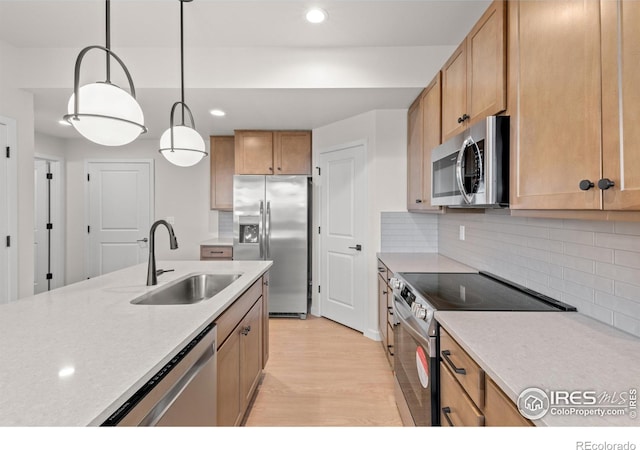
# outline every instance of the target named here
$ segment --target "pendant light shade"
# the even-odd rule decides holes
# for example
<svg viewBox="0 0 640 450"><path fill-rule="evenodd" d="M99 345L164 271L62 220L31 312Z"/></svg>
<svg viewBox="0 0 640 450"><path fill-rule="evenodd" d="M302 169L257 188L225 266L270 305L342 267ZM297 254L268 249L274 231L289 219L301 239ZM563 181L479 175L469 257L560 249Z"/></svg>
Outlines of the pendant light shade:
<svg viewBox="0 0 640 450"><path fill-rule="evenodd" d="M112 84L98 82L85 85L79 88L79 100L78 111L83 112L76 115L74 114L75 94L72 94L68 104L68 111L69 121L82 136L95 143L107 146L120 146L132 142L141 134L141 124L144 120L143 113L138 103L128 92Z"/></svg>
<svg viewBox="0 0 640 450"><path fill-rule="evenodd" d="M106 46L90 46L83 49L79 54L76 61L74 75L74 91L68 103L68 113L64 117L82 136L95 143L107 146L120 146L131 142L147 130L144 124L144 118L142 110L135 98L135 89L130 73L120 58L110 50L110 1L106 0ZM101 50L106 53L106 81L87 84L81 87L79 83L82 61L87 52L94 49ZM110 76L110 65L112 58L120 65L128 80L130 93L111 83Z"/></svg>
<svg viewBox="0 0 640 450"><path fill-rule="evenodd" d="M181 59L181 101L174 103L170 115L170 127L162 135L160 141L160 153L172 164L183 167L188 167L197 164L207 154L205 150L205 144L203 139L195 129L195 124L191 111L184 101L184 61L183 16L183 3L193 1L191 0L180 0L180 37ZM182 116L182 122L178 125L174 125L174 115L178 106L181 106ZM189 127L185 122L185 112L189 116L191 125Z"/></svg>

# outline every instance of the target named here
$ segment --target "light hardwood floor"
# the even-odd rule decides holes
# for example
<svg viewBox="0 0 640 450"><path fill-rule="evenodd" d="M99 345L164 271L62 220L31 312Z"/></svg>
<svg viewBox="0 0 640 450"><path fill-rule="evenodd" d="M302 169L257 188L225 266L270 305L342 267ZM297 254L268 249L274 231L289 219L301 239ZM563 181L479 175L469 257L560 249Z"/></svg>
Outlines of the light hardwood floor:
<svg viewBox="0 0 640 450"><path fill-rule="evenodd" d="M393 376L380 342L371 341L360 333L324 318L309 316L306 320L283 318L270 318L270 357L264 371L264 377L244 426L401 426L401 420L395 404L393 390Z"/></svg>

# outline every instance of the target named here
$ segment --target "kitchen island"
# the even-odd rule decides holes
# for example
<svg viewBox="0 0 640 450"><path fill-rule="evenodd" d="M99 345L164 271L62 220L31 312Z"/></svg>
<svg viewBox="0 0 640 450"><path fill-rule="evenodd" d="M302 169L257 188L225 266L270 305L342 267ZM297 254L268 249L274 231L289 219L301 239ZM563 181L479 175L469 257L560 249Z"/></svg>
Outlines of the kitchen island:
<svg viewBox="0 0 640 450"><path fill-rule="evenodd" d="M176 270L159 275L157 286L146 287L147 263L138 265L0 306L0 353L3 363L0 369L0 426L99 426L177 353L221 314L270 268L271 261L158 261L158 268ZM134 299L192 273L242 273L241 277L210 299L188 305L142 305L129 303Z"/></svg>

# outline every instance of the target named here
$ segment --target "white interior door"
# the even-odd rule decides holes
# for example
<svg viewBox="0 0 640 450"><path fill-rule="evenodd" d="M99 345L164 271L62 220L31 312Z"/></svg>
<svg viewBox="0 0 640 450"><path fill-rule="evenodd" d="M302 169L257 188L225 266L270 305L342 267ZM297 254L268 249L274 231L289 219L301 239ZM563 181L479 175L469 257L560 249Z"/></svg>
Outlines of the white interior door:
<svg viewBox="0 0 640 450"><path fill-rule="evenodd" d="M47 178L49 171L49 166L48 161L37 159L34 162L34 295L49 290L49 281L46 276L49 272L49 231L47 228L50 218L49 187L49 182Z"/></svg>
<svg viewBox="0 0 640 450"><path fill-rule="evenodd" d="M146 261L148 256L147 242L139 242L147 237L153 218L153 161L122 162L88 162L89 210L88 231L88 277L93 277Z"/></svg>
<svg viewBox="0 0 640 450"><path fill-rule="evenodd" d="M362 248L366 234L365 226L366 202L365 151L364 143L330 152L320 154L321 184L321 247L321 287L320 291L321 315L359 331L363 331L365 320L365 302L367 297L366 272L366 249Z"/></svg>
<svg viewBox="0 0 640 450"><path fill-rule="evenodd" d="M15 145L16 133L16 122L8 118L0 117L0 175L0 304L9 302L17 299L17 286L18 282L17 267L17 166L16 161L17 157Z"/></svg>

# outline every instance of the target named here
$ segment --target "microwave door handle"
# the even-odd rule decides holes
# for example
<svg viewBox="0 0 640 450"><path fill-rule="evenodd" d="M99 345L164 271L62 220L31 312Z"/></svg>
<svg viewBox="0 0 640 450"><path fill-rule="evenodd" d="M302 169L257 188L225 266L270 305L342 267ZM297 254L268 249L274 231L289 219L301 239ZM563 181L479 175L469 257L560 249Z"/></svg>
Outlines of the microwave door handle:
<svg viewBox="0 0 640 450"><path fill-rule="evenodd" d="M468 137L463 143L458 153L458 156L456 162L456 178L459 190L466 204L470 204L472 199L470 194L466 192L464 185L462 170L462 160L464 156L467 146L475 143L471 137Z"/></svg>
<svg viewBox="0 0 640 450"><path fill-rule="evenodd" d="M261 200L259 203L259 208L260 214L258 239L259 247L259 257L262 261L264 258L264 202Z"/></svg>

